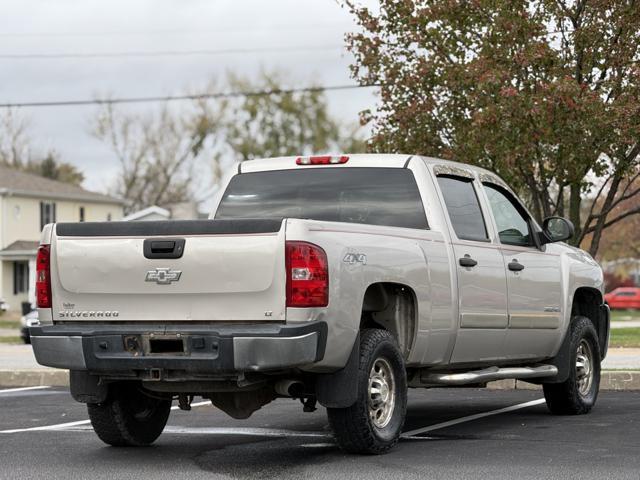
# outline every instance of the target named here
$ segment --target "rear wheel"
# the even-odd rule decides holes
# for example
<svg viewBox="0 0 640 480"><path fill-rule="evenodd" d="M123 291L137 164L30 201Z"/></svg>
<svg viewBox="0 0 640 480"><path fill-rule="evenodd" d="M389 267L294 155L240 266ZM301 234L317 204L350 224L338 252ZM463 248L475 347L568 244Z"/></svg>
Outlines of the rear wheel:
<svg viewBox="0 0 640 480"><path fill-rule="evenodd" d="M595 404L597 399L600 384L601 362L598 337L592 322L586 317L574 317L570 333L570 369L569 376L565 382L556 384L544 384L543 389L548 408L553 414L568 415L587 414Z"/></svg>
<svg viewBox="0 0 640 480"><path fill-rule="evenodd" d="M327 410L329 420L339 446L344 450L351 453L376 454L384 453L393 447L398 441L405 419L407 399L407 385L404 361L394 338L388 331L375 329L366 329L361 332L360 343L360 362L356 381L358 385L358 400L349 408L331 408Z"/></svg>
<svg viewBox="0 0 640 480"><path fill-rule="evenodd" d="M121 384L114 384L110 391L108 400L100 404L88 404L88 413L95 432L102 441L113 446L144 446L153 443L163 431L169 416L171 405L171 400L154 398L144 394L137 385Z"/></svg>

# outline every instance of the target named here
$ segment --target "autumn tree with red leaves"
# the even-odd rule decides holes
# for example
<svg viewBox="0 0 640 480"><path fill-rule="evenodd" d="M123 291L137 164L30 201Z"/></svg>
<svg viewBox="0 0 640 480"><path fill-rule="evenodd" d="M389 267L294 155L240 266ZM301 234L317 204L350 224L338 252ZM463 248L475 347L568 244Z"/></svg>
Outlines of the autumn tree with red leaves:
<svg viewBox="0 0 640 480"><path fill-rule="evenodd" d="M345 0L345 6L353 13L360 28L346 37L355 58L351 73L361 84L381 86L377 109L362 113L363 123L372 122L373 134L370 144L372 151L417 153L475 164L495 171L525 197L538 220L551 215L569 216L577 228L573 243L579 246L586 237L589 251L595 256L604 230L623 219L640 213L640 205L627 201L640 193L640 123L640 0L381 0L375 9L361 6L357 0Z"/></svg>

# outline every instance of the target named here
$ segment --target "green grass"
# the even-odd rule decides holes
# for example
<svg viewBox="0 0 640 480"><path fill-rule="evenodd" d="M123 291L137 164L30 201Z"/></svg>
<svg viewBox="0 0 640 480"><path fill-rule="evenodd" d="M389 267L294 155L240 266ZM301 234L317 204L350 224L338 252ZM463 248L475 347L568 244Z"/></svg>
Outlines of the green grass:
<svg viewBox="0 0 640 480"><path fill-rule="evenodd" d="M21 328L21 324L20 321L11 320L7 320L0 318L0 329L17 329Z"/></svg>
<svg viewBox="0 0 640 480"><path fill-rule="evenodd" d="M640 320L640 311L636 310L611 310L611 321L633 321Z"/></svg>
<svg viewBox="0 0 640 480"><path fill-rule="evenodd" d="M21 328L20 317L20 313L12 311L10 312L6 312L0 313L0 329L17 329Z"/></svg>
<svg viewBox="0 0 640 480"><path fill-rule="evenodd" d="M0 344L22 344L23 342L21 338L17 336L0 336Z"/></svg>
<svg viewBox="0 0 640 480"><path fill-rule="evenodd" d="M640 328L620 328L618 329L611 329L610 347L619 347L636 348L640 348Z"/></svg>

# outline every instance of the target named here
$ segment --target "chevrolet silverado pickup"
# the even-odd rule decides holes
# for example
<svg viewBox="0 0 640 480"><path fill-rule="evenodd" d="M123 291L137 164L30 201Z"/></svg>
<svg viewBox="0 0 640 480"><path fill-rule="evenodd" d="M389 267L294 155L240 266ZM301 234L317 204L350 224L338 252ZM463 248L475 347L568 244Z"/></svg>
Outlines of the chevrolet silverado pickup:
<svg viewBox="0 0 640 480"><path fill-rule="evenodd" d="M324 407L339 447L351 453L385 453L399 440L405 418L408 388L480 387L499 379L519 379L542 386L549 410L555 414L584 414L594 406L599 388L601 359L608 353L609 310L603 299L603 272L587 253L563 242L573 236L573 225L561 217L550 217L540 226L509 187L495 174L472 166L431 158L403 155L342 155L278 158L240 162L224 180L209 220L48 224L44 229L37 259L37 298L41 325L30 328L33 348L39 364L70 370L70 392L75 400L86 403L93 428L102 441L115 446L147 445L156 440L165 427L173 400L185 411L197 395L233 417L243 419L275 399L285 397L300 401L304 411L313 411L318 403Z"/></svg>

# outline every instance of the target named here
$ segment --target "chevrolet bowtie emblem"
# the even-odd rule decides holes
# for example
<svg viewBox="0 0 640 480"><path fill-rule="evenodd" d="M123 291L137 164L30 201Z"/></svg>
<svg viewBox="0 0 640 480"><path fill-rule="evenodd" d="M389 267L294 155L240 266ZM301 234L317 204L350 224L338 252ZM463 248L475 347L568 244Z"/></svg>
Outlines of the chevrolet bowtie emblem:
<svg viewBox="0 0 640 480"><path fill-rule="evenodd" d="M169 268L157 268L154 270L149 270L146 274L145 282L154 282L160 285L168 285L174 282L179 281L181 276L182 272L178 270L172 270Z"/></svg>

